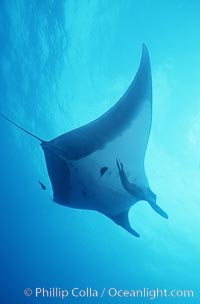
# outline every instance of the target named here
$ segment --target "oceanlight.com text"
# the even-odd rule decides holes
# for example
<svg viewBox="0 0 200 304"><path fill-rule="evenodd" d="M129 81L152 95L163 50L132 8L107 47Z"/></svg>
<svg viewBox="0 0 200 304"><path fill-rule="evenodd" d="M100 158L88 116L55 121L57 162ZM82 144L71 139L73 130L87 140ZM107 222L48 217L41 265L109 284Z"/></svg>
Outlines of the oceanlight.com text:
<svg viewBox="0 0 200 304"><path fill-rule="evenodd" d="M194 291L190 289L186 290L172 290L155 288L155 289L146 288L138 289L119 289L114 287L108 288L97 289L89 287L84 288L75 287L71 289L64 289L57 287L48 288L40 287L36 287L35 289L27 288L24 291L25 296L29 297L31 296L37 298L58 298L63 300L70 297L77 298L101 298L105 297L114 298L144 298L152 300L159 298L194 298Z"/></svg>

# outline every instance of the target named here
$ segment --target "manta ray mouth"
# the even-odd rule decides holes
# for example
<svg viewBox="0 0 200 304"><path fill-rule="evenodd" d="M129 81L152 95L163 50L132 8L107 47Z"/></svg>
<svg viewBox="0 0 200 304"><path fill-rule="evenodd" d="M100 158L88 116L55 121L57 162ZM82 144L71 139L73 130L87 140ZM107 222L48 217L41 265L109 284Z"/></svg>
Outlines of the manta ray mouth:
<svg viewBox="0 0 200 304"><path fill-rule="evenodd" d="M55 153L52 149L48 149L48 143L44 144L46 145L42 145L43 150L45 155L46 165L51 182L53 191L53 201L60 204L65 205L69 203L71 195L71 187L70 174L70 170L66 162Z"/></svg>

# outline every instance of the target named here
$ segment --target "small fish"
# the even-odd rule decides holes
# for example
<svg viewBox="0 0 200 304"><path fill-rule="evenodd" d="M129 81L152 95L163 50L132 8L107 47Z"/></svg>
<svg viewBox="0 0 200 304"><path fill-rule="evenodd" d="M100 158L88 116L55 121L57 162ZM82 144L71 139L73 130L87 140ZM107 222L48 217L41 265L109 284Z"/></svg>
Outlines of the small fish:
<svg viewBox="0 0 200 304"><path fill-rule="evenodd" d="M41 182L39 180L39 183L41 187L42 190L46 190L46 186Z"/></svg>

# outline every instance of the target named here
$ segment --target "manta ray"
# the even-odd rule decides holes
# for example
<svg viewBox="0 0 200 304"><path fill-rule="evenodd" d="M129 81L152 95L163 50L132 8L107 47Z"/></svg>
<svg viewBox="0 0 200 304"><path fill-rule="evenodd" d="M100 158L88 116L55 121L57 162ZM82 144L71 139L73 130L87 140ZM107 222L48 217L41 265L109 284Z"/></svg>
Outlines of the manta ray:
<svg viewBox="0 0 200 304"><path fill-rule="evenodd" d="M159 207L156 201L156 196L150 188L145 172L144 161L151 127L152 115L152 85L150 60L147 47L143 45L141 61L138 70L134 79L124 94L114 106L101 116L95 120L87 124L73 130L65 133L49 141L43 140L20 126L2 114L0 114L2 118L6 119L17 127L39 140L44 153L48 174L51 182L53 193L53 202L73 208L92 210L100 212L133 235L139 238L139 234L131 227L128 214L131 207L141 200L146 201L152 208L156 212L165 218L168 218L167 214Z"/></svg>

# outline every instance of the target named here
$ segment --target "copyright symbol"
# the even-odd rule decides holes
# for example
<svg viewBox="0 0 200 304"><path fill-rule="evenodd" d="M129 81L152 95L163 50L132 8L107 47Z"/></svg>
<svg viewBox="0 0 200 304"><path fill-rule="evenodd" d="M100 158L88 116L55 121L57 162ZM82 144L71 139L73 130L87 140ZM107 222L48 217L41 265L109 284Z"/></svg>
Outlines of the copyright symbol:
<svg viewBox="0 0 200 304"><path fill-rule="evenodd" d="M32 289L28 288L27 287L24 291L25 296L29 296L27 297L31 296L33 292Z"/></svg>

